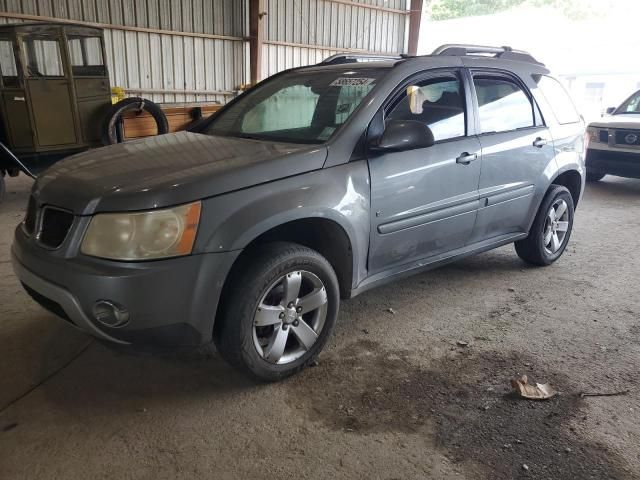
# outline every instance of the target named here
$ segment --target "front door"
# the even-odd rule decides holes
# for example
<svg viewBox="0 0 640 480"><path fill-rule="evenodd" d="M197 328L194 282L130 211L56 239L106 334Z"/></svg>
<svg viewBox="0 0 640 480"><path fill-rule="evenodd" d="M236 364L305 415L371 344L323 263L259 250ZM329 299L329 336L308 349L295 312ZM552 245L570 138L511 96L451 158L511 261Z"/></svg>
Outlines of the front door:
<svg viewBox="0 0 640 480"><path fill-rule="evenodd" d="M30 35L22 38L25 59L26 81L33 119L33 125L38 146L42 148L70 147L78 144L73 106L71 99L70 73L65 71L63 64L62 47L61 42L57 37L39 36Z"/></svg>
<svg viewBox="0 0 640 480"><path fill-rule="evenodd" d="M473 83L478 105L479 137L482 149L482 168L479 186L481 206L470 242L474 243L494 238L526 232L535 209L534 196L537 182L544 177L543 173L554 159L554 148L550 133L543 123L538 108L526 87L515 78L507 74L491 72L473 72Z"/></svg>
<svg viewBox="0 0 640 480"><path fill-rule="evenodd" d="M372 218L369 263L370 274L393 268L402 269L422 259L428 259L464 246L472 232L479 203L477 190L481 164L479 140L474 136L467 136L469 103L460 73L446 71L431 75L409 83L387 107L384 113L384 120L417 120L425 123L434 134L435 144L431 147L369 157L371 184L371 204Z"/></svg>
<svg viewBox="0 0 640 480"><path fill-rule="evenodd" d="M17 60L15 44L11 36L0 36L0 109L2 116L0 141L5 142L10 149L18 151L24 148L29 148L33 146L33 139L29 113L27 106L23 81Z"/></svg>

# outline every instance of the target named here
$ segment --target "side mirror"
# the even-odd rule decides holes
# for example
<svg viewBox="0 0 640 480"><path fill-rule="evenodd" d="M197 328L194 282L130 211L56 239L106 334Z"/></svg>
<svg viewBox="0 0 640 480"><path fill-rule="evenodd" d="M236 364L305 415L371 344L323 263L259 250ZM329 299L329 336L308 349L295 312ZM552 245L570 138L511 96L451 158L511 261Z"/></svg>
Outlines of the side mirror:
<svg viewBox="0 0 640 480"><path fill-rule="evenodd" d="M610 115L614 113L616 111L616 107L610 107L606 109L606 114Z"/></svg>
<svg viewBox="0 0 640 480"><path fill-rule="evenodd" d="M429 127L422 122L411 120L392 120L387 125L378 143L372 147L375 151L384 152L396 152L424 148L433 146L435 142L433 134Z"/></svg>

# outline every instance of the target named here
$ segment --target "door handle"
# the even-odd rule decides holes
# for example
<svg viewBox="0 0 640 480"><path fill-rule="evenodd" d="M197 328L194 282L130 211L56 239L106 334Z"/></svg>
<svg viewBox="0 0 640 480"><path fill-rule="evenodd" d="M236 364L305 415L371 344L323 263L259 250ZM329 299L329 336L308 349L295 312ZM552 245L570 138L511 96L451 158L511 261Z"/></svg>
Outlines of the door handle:
<svg viewBox="0 0 640 480"><path fill-rule="evenodd" d="M534 147L541 148L546 145L548 144L547 140L540 137L539 137L534 140L533 145Z"/></svg>
<svg viewBox="0 0 640 480"><path fill-rule="evenodd" d="M464 165L468 165L472 162L476 160L479 156L476 154L469 154L468 152L464 152L456 159L456 163Z"/></svg>

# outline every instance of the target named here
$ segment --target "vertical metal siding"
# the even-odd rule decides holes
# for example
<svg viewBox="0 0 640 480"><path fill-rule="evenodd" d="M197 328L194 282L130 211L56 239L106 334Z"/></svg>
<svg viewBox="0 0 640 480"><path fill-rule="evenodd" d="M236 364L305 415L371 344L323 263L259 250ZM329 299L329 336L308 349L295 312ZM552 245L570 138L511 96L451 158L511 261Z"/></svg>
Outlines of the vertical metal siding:
<svg viewBox="0 0 640 480"><path fill-rule="evenodd" d="M112 85L129 89L203 91L234 91L240 85L248 82L248 51L243 40L229 40L108 29L104 30L107 59ZM236 37L244 37L247 29L244 18L249 10L246 0L0 0L0 11L106 24ZM229 95L181 93L141 93L139 94L157 102L228 101ZM20 19L0 18L0 23L18 23Z"/></svg>
<svg viewBox="0 0 640 480"><path fill-rule="evenodd" d="M249 81L249 47L246 41L120 30L107 28L104 33L111 84L130 89L148 90L139 94L157 102L228 101L230 95L190 92L230 92ZM267 15L264 20L265 42L263 46L262 76L266 77L287 68L316 63L333 54L347 50L387 53L404 52L407 17L403 13L378 10L324 0L264 0ZM0 11L123 26L246 38L248 34L248 0L0 0ZM408 7L408 0L353 0L354 3L405 11ZM149 90L178 90L171 93L150 93ZM21 20L0 18L0 23L17 22Z"/></svg>
<svg viewBox="0 0 640 480"><path fill-rule="evenodd" d="M356 50L372 53L402 53L405 49L405 41L407 18L405 13L373 9L325 0L264 0L267 14L265 25L265 42L263 46L262 76L266 77L284 69L315 63L329 56L343 51ZM354 3L391 9L405 11L409 8L407 0L354 0Z"/></svg>

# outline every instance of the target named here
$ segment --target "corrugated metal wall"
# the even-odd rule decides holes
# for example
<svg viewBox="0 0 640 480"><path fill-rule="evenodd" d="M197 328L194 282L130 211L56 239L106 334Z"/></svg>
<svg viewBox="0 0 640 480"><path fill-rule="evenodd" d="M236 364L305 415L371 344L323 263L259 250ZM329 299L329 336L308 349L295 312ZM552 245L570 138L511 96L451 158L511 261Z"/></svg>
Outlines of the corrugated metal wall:
<svg viewBox="0 0 640 480"><path fill-rule="evenodd" d="M168 33L155 33L106 28L105 33L107 58L112 84L129 89L140 89L139 94L158 102L227 101L239 85L248 82L248 46L244 39L247 13L246 0L0 0L0 11L128 27L161 30ZM11 23L28 20L17 18L0 18L0 23ZM214 36L235 37L229 39ZM184 33L200 35L180 35ZM208 92L199 94L191 92Z"/></svg>
<svg viewBox="0 0 640 480"><path fill-rule="evenodd" d="M267 14L263 51L262 74L266 77L284 69L318 62L335 53L347 51L358 51L370 53L401 53L406 50L407 0L357 0L350 2L336 2L328 0L264 0ZM380 7L380 9L367 8L366 5Z"/></svg>
<svg viewBox="0 0 640 480"><path fill-rule="evenodd" d="M102 24L106 24L105 35L108 64L112 83L158 102L227 101L240 84L249 82L248 0L0 0L0 12L11 12L0 18L0 24L30 20L29 15L45 20L55 18ZM405 51L406 12L408 0L264 0L267 15L264 21L265 39L263 47L263 78L287 68L318 62L340 50L397 53ZM378 8L366 8L357 4L374 6Z"/></svg>

